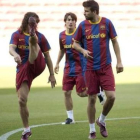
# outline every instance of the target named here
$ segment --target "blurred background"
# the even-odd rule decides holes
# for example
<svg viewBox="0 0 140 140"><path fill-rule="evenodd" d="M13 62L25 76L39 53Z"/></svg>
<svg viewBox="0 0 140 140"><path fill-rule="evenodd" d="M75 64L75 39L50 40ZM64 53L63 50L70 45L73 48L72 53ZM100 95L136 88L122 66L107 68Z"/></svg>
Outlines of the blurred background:
<svg viewBox="0 0 140 140"><path fill-rule="evenodd" d="M20 25L22 20L25 13L30 11L35 12L39 15L41 21L38 26L38 30L44 34L48 40L52 48L50 52L54 67L56 62L58 54L59 48L59 43L58 39L59 37L59 33L65 29L63 19L66 12L73 12L78 16L77 26L84 18L83 13L84 9L82 5L83 0L23 0L0 0L0 43L1 47L0 56L0 88L14 87L15 83L16 65L13 58L9 53L9 43L12 33L17 30ZM140 0L97 0L100 6L100 16L108 18L112 21L116 29L118 35L118 39L121 51L122 59L124 67L124 72L118 75L117 75L115 70L116 60L115 55L113 51L111 41L110 43L110 47L112 55L112 63L117 85L118 83L140 83L140 23ZM37 87L50 86L47 81L49 75L47 68L43 73L43 74L36 78L33 83L33 87ZM57 82L57 86L61 86L62 78L63 74L64 58L60 64L60 71L58 75L56 75Z"/></svg>

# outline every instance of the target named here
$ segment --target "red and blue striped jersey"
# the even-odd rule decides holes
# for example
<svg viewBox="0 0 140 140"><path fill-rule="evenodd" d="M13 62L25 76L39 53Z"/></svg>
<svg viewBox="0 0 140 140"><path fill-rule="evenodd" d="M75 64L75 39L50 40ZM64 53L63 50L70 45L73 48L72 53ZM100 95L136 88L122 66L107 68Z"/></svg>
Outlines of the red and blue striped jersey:
<svg viewBox="0 0 140 140"><path fill-rule="evenodd" d="M17 46L16 51L20 56L22 61L23 62L19 65L22 65L26 63L28 59L29 55L29 36L30 38L29 34L24 33L20 33L20 32L18 29L17 31L13 33L11 37L10 44L11 45L13 44ZM37 31L36 34L38 38L38 43L42 52L44 53L50 50L50 46L47 40L43 34Z"/></svg>
<svg viewBox="0 0 140 140"><path fill-rule="evenodd" d="M83 44L83 48L91 52L91 54L90 55L94 58L92 59L85 59L84 64L84 71L87 70L96 70L100 69L106 65L110 64L111 62L111 56L109 47L109 43L110 39L112 40L116 38L117 34L114 27L112 23L109 19L102 17L101 16L99 22L93 23L91 21L87 20L82 21L79 25L76 32L77 33L74 39L78 42L82 42Z"/></svg>
<svg viewBox="0 0 140 140"><path fill-rule="evenodd" d="M71 39L75 37L75 34L76 28L73 33L69 34L65 31L61 32L59 35L59 37L60 49L64 49L65 55L65 61L64 74L71 76L75 76L81 73L82 75L83 64L82 66L83 62L83 55L75 50L72 46L73 44L73 40Z"/></svg>

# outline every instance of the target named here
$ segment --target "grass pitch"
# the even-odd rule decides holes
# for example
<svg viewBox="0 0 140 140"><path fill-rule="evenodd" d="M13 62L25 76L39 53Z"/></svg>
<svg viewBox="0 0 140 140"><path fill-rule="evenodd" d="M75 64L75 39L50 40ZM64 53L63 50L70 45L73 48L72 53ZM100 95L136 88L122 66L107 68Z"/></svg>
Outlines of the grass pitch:
<svg viewBox="0 0 140 140"><path fill-rule="evenodd" d="M108 116L107 119L116 118L126 118L128 119L112 120L107 120L107 127L109 136L106 140L139 140L140 136L139 129L140 131L140 93L139 95L140 88L140 84L117 84L116 89L117 95L115 104ZM33 88L29 94L28 105L30 112L30 120L29 118L30 125L47 124L62 122L66 119L66 112L64 104L64 98L63 93L60 87L54 88L55 89L47 88ZM88 139L89 129L89 125L87 121L87 115L86 111L87 105L87 98L80 98L76 94L74 89L72 94L74 107L74 113L75 121L85 121L83 122L78 122L72 125L61 125L61 124L45 126L33 128L32 129L33 136L28 140L84 140ZM22 128L22 125L18 109L18 102L16 93L15 89L0 89L0 138L4 134L13 130L17 129ZM7 140L19 140L21 136L21 131L10 136ZM97 99L96 109L97 107L96 114L96 118L99 116L102 109L102 107ZM98 126L96 126L97 136L97 140L105 139L100 135ZM139 117L137 118L128 118L130 117Z"/></svg>

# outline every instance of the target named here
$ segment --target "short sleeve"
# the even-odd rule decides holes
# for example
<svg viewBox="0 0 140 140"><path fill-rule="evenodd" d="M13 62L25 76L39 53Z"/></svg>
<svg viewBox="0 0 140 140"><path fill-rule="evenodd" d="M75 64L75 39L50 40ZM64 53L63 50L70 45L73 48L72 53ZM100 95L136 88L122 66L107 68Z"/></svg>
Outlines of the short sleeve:
<svg viewBox="0 0 140 140"><path fill-rule="evenodd" d="M40 44L39 44L42 52L44 53L49 51L51 48L49 43L45 36L42 34L40 40Z"/></svg>
<svg viewBox="0 0 140 140"><path fill-rule="evenodd" d="M75 33L74 41L75 40L77 42L82 42L82 27L80 23Z"/></svg>
<svg viewBox="0 0 140 140"><path fill-rule="evenodd" d="M109 23L109 35L110 39L113 39L117 37L117 34L114 26L112 22L110 20Z"/></svg>
<svg viewBox="0 0 140 140"><path fill-rule="evenodd" d="M64 49L61 37L61 32L59 35L59 45L61 50Z"/></svg>
<svg viewBox="0 0 140 140"><path fill-rule="evenodd" d="M14 32L11 36L10 43L8 44L12 45L16 45L17 47L18 44L18 40L19 36L18 38L19 34L16 32Z"/></svg>

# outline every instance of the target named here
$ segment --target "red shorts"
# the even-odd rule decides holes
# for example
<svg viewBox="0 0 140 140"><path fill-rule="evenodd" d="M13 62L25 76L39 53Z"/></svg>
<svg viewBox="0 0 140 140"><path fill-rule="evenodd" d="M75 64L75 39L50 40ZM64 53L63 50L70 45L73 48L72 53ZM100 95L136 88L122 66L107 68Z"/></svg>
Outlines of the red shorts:
<svg viewBox="0 0 140 140"><path fill-rule="evenodd" d="M114 75L113 73L111 64L108 65L107 65L103 68L99 69L101 70L90 70L85 72L85 79L86 85L88 89L87 93L90 94L95 94L99 93L100 89L99 91L100 86L103 90L114 91L115 91L115 84Z"/></svg>
<svg viewBox="0 0 140 140"><path fill-rule="evenodd" d="M30 89L33 79L35 78L43 72L45 68L46 64L45 65L45 60L42 54L41 49L38 54L38 56L34 62L34 64L30 64L30 62L28 61L23 65L19 66L18 68L19 70L16 75L16 87L17 91L18 91L21 85L24 81L28 81L27 82L29 89Z"/></svg>
<svg viewBox="0 0 140 140"><path fill-rule="evenodd" d="M76 85L76 92L80 93L84 91L86 88L85 83L84 76L82 76L82 74L77 75L79 76L69 76L64 74L63 79L63 90L66 91L73 90L74 85Z"/></svg>

